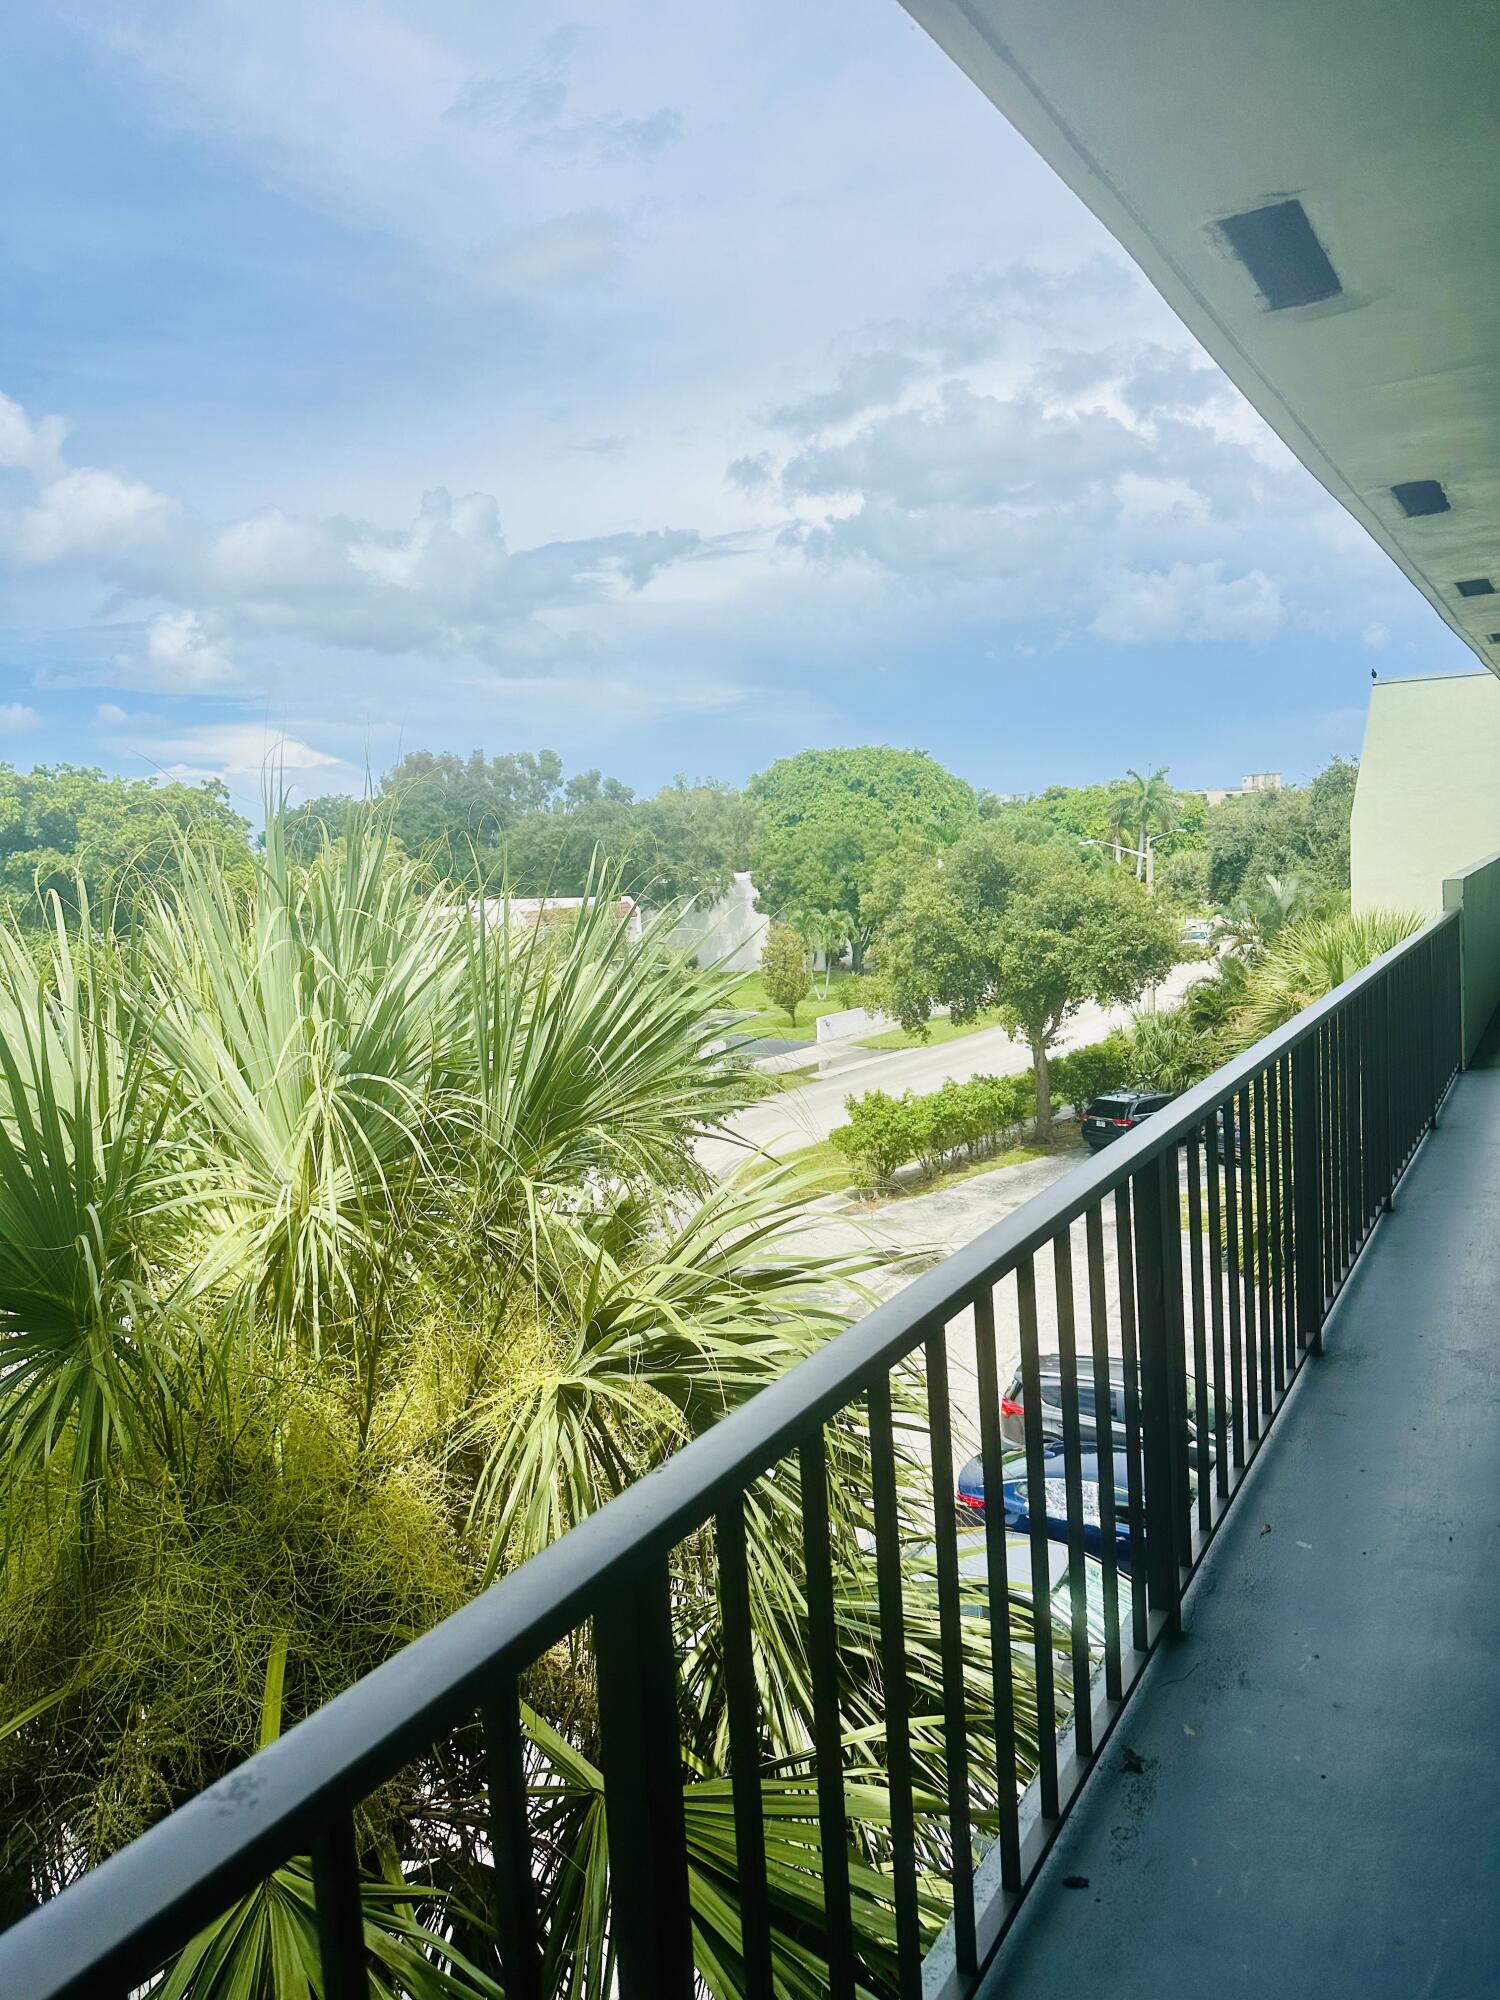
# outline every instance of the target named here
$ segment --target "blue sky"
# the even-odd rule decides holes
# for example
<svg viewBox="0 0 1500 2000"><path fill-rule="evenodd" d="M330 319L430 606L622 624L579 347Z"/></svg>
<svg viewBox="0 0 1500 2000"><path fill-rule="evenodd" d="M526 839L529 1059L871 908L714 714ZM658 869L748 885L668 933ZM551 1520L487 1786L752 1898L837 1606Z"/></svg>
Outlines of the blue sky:
<svg viewBox="0 0 1500 2000"><path fill-rule="evenodd" d="M1263 767L1298 776L1359 743L1369 675L1469 670L1472 657L1253 415L1088 214L891 0L538 4L300 0L84 1L11 11L0 66L5 312L0 338L0 758L221 776L251 804L270 748L300 791L354 789L409 747L551 748L648 789L680 772L736 779L803 745L876 740L926 748L976 784L1017 791L1166 761L1180 784L1224 783Z"/></svg>

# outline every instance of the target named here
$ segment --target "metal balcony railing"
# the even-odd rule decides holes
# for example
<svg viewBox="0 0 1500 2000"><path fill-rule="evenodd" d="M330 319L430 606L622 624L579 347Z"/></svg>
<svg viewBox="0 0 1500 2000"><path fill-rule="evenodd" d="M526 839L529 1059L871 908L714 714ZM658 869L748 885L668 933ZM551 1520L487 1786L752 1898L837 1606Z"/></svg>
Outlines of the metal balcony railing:
<svg viewBox="0 0 1500 2000"><path fill-rule="evenodd" d="M815 1958L832 1996L889 1991L907 2000L968 1993L995 1947L1161 1635L1179 1624L1182 1595L1370 1231L1438 1110L1459 1064L1459 917L1442 917L909 1287L590 1519L0 1938L0 1993L8 2000L104 2000L142 1990L207 1921L295 1856L311 1856L326 2000L364 2000L369 1990L355 1817L362 1800L457 1729L482 1729L489 1815L493 1970L509 2000L539 2000L545 1989L533 1846L537 1753L521 1722L523 1678L548 1649L590 1628L607 1807L613 1990L627 2000L702 1992L684 1805L678 1678L686 1636L674 1622L672 1554L687 1538L711 1536L716 1557L738 1911L728 1976L743 1994L768 1997L789 1921L768 1887L763 1787L766 1739L755 1674L746 1508L764 1474L788 1465L800 1476L804 1627L821 1903ZM874 1642L884 1723L874 1750L890 1809L881 1833L850 1834L847 1617L832 1526L852 1466L870 1481L861 1547L874 1558ZM923 1557L935 1577L940 1666L925 1682L907 1641L913 1526L898 1497L899 1412L922 1409L919 1461L931 1508ZM962 1536L955 1517L954 1355L972 1341L985 1506L982 1530ZM851 1907L851 1842L861 1881L882 1883L890 1937L878 1954L857 1931ZM1002 1414L1001 1327L1019 1337L1021 1397ZM1025 1538L1009 1535L997 1497L1007 1483L1026 1500ZM1035 1689L1035 1746L1023 1742L1016 1697ZM981 1700L964 1662L987 1629ZM1048 1445L1043 1356L1061 1436ZM979 1745L995 1778L987 1791L974 1777ZM976 1561L986 1614L973 1623ZM1097 1476L1082 1477L1090 1426Z"/></svg>

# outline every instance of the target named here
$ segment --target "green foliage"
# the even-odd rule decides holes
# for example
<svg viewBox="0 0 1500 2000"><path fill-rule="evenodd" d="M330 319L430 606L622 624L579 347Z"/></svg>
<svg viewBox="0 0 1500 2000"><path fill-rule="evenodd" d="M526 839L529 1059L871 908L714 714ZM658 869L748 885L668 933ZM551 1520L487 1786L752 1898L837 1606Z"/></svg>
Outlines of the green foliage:
<svg viewBox="0 0 1500 2000"><path fill-rule="evenodd" d="M1099 1041L1067 1052L1054 1058L1051 1064L1051 1083L1056 1101L1073 1105L1080 1112L1091 1099L1114 1089L1128 1086L1133 1079L1133 1057L1130 1038L1123 1030L1115 1030Z"/></svg>
<svg viewBox="0 0 1500 2000"><path fill-rule="evenodd" d="M1354 760L1335 758L1307 785L1225 801L1208 814L1207 841L1210 859L1209 891L1213 901L1226 910L1261 890L1267 877L1303 877L1310 891L1326 899L1347 898L1349 887L1349 827L1358 768Z"/></svg>
<svg viewBox="0 0 1500 2000"><path fill-rule="evenodd" d="M1158 899L1183 915L1197 915L1207 910L1210 904L1210 858L1206 847L1199 845L1159 854L1154 865L1155 890Z"/></svg>
<svg viewBox="0 0 1500 2000"><path fill-rule="evenodd" d="M762 814L752 862L762 907L777 914L811 907L842 914L858 971L875 925L869 902L879 865L887 856L930 852L948 845L976 818L977 806L972 790L924 753L865 745L860 748L806 751L773 764L746 788Z"/></svg>
<svg viewBox="0 0 1500 2000"><path fill-rule="evenodd" d="M1027 1037L1036 1067L1038 1128L1044 1135L1051 1122L1049 1051L1068 1020L1087 999L1104 1004L1126 1004L1169 971L1177 955L1176 926L1122 870L1088 867L1059 846L1027 844L997 824L981 824L952 847L941 870L930 865L916 872L884 928L878 959L879 978L889 1006L905 1026L917 1027L936 1004L946 1003L960 1023L991 1007L1010 1031Z"/></svg>
<svg viewBox="0 0 1500 2000"><path fill-rule="evenodd" d="M767 928L762 953L760 970L765 992L772 1005L784 1011L795 1026L798 1005L811 989L811 976L807 948L802 935L789 923L773 922Z"/></svg>
<svg viewBox="0 0 1500 2000"><path fill-rule="evenodd" d="M1029 1072L1003 1077L980 1076L965 1082L949 1082L926 1096L907 1093L897 1099L878 1090L845 1100L849 1122L830 1133L831 1143L852 1162L868 1186L885 1186L899 1167L921 1160L930 1170L961 1151L974 1159L994 1150L1018 1130L1035 1112L1034 1076Z"/></svg>
<svg viewBox="0 0 1500 2000"><path fill-rule="evenodd" d="M1248 973L1234 1020L1234 1032L1241 1047L1247 1047L1290 1019L1421 927L1422 917L1410 912L1376 910L1292 923L1282 930Z"/></svg>
<svg viewBox="0 0 1500 2000"><path fill-rule="evenodd" d="M1034 841L1065 837L1074 843L1086 840L1108 843L1114 839L1139 847L1140 818L1134 787L1127 777L1104 784L1080 787L1052 786L1024 801L1003 801L983 792L979 798L980 817L993 819L1020 838ZM1207 809L1200 793L1175 791L1165 785L1165 769L1154 773L1153 812L1150 823L1166 836L1156 844L1158 868L1167 853L1188 850L1202 841Z"/></svg>
<svg viewBox="0 0 1500 2000"><path fill-rule="evenodd" d="M811 1250L795 1173L761 1166L708 1183L694 1144L750 1093L721 1044L729 985L670 953L667 918L632 943L602 876L588 905L553 931L514 929L455 908L367 813L309 860L295 860L274 819L244 895L214 852L182 852L125 945L58 918L40 952L0 925L0 1851L0 1912L15 1917L241 1759L280 1725L300 1718L812 1354L845 1324L869 1259ZM491 1860L478 1732L461 1730L362 1803L356 1827L367 1938L380 1994L496 1996ZM799 1468L794 1457L759 1480L747 1504L752 1642L761 1701L779 1975L788 1994L824 1993ZM583 1630L524 1677L546 1979L555 1993L607 1995L613 1978L593 1663ZM827 1426L857 1952L871 1993L892 1991L889 1801L872 1753L885 1710L876 1574L864 1538L872 1469L859 1407ZM698 1972L711 1993L737 1993L738 1886L726 1809L727 1713L714 1538L704 1530L673 1551ZM313 1992L308 1873L295 1857L191 1944L166 1974L174 2000L273 2000ZM942 1921L945 1755L937 1593L915 1579L905 1599L926 1930ZM918 1390L898 1378L899 1506L907 1540L930 1536ZM963 1671L977 1709L992 1676L987 1604L962 1619ZM977 1833L991 1834L1000 1777L992 1744L970 1743ZM1035 1764L1035 1686L1017 1651L1022 1782ZM1005 1606L1013 1645L1029 1639L1024 1611ZM962 1143L983 1140L971 1106Z"/></svg>
<svg viewBox="0 0 1500 2000"><path fill-rule="evenodd" d="M624 890L660 907L694 896L720 894L747 864L756 824L756 809L743 793L715 782L678 780L646 800L638 800L630 788L593 770L566 779L555 751L498 755L411 752L379 782L380 819L399 849L420 860L433 877L491 893L504 882L515 895L582 895L602 852L609 856ZM284 838L293 857L305 861L372 810L371 802L333 796L313 800L284 815Z"/></svg>
<svg viewBox="0 0 1500 2000"><path fill-rule="evenodd" d="M49 929L48 901L55 898L73 922L86 898L96 922L123 929L140 901L175 876L185 836L209 851L240 893L249 889L250 861L247 823L232 810L226 789L216 780L194 785L107 776L96 769L61 765L22 772L0 763L0 910L25 930Z"/></svg>

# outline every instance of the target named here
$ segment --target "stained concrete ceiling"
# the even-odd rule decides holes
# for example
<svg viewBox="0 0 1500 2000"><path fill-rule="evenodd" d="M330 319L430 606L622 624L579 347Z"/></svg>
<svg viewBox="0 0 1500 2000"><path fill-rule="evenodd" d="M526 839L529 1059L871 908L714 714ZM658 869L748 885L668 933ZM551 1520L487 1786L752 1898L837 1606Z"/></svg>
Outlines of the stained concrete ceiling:
<svg viewBox="0 0 1500 2000"><path fill-rule="evenodd" d="M972 0L902 0L906 7L1102 220L1209 352L1302 461L1373 536L1485 664L1500 676L1500 0ZM1309 302L1273 306L1282 291Z"/></svg>

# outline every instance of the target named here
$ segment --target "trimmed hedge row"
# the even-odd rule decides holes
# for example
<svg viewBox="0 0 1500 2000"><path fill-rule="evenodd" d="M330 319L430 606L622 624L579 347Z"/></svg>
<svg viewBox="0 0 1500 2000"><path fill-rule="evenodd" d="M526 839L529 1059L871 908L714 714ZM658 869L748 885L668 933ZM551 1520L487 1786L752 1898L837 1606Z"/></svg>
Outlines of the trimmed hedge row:
<svg viewBox="0 0 1500 2000"><path fill-rule="evenodd" d="M961 1153L971 1159L983 1158L1014 1138L1036 1112L1034 1072L1001 1077L981 1076L964 1083L949 1082L931 1094L894 1096L878 1090L845 1100L850 1122L830 1133L832 1144L849 1159L866 1185L886 1185L899 1168L919 1161L932 1172ZM1050 1066L1054 1103L1082 1103L1119 1083L1129 1073L1130 1039L1117 1031L1098 1043L1056 1058Z"/></svg>

